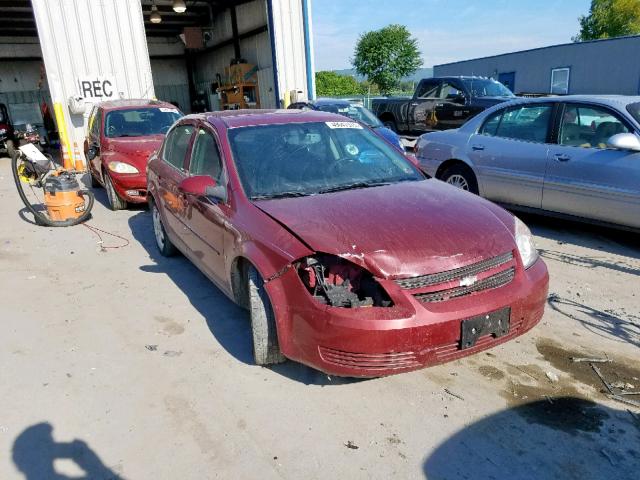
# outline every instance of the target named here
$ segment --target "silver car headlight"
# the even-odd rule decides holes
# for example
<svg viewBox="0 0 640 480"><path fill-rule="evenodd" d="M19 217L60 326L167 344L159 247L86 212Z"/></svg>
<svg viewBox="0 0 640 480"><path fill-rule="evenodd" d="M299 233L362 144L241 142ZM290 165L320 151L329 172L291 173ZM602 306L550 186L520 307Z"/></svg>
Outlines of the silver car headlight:
<svg viewBox="0 0 640 480"><path fill-rule="evenodd" d="M528 227L518 218L514 216L515 222L515 238L518 250L525 269L527 269L535 263L539 256L532 234Z"/></svg>

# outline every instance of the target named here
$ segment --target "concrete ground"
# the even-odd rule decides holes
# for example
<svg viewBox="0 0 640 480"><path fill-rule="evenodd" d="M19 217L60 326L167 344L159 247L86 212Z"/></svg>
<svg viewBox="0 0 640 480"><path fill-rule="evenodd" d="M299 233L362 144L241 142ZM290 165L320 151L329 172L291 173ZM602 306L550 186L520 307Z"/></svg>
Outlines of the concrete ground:
<svg viewBox="0 0 640 480"><path fill-rule="evenodd" d="M606 380L628 391L640 387L640 236L532 216L523 217L533 230L551 275L550 298L543 321L528 334L507 344L459 361L407 374L372 380L334 379L292 361L271 369L252 365L250 331L245 313L225 298L184 257L162 258L156 253L149 212L143 208L117 212L107 211L105 193L99 189L91 225L126 238L129 245L101 250L97 236L85 226L57 229L34 226L19 216L21 208L6 157L0 161L0 479L47 478L205 479L424 478L434 479L535 478L591 479L636 478L640 469L640 409L607 399L601 382L587 363L571 363L570 357L608 357L613 362L597 364ZM123 245L122 239L102 234L104 247Z"/></svg>

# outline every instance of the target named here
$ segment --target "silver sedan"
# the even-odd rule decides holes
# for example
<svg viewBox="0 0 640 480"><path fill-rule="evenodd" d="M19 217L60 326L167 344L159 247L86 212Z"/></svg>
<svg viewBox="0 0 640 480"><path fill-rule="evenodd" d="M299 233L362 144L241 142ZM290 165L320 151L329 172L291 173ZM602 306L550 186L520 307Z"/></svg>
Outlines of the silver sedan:
<svg viewBox="0 0 640 480"><path fill-rule="evenodd" d="M424 134L416 143L416 156L424 171L436 178L515 209L538 211L621 227L640 229L640 97L610 96L566 96L517 100L500 104L477 115L458 129Z"/></svg>

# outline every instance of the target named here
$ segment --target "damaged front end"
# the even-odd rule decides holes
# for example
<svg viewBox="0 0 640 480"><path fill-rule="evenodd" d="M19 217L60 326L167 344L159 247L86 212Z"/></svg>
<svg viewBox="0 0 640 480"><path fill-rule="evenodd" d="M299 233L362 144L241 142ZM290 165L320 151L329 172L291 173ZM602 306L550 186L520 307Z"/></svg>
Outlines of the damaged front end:
<svg viewBox="0 0 640 480"><path fill-rule="evenodd" d="M310 294L317 302L334 307L352 308L363 307L391 307L393 303L387 293L369 271L349 261L334 255L320 253L301 259L296 265L298 274L302 282Z"/></svg>

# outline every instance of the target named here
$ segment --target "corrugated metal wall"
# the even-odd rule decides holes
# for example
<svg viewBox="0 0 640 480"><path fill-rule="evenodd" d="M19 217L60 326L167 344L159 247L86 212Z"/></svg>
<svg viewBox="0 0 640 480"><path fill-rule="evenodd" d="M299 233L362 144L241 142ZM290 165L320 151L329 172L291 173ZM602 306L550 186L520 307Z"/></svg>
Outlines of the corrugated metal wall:
<svg viewBox="0 0 640 480"><path fill-rule="evenodd" d="M71 114L68 107L69 98L78 94L77 82L79 77L90 76L108 76L116 78L118 96L125 98L153 98L154 90L140 0L32 0L33 8L53 103L61 104L66 122L69 141L81 143L84 139L85 117Z"/></svg>
<svg viewBox="0 0 640 480"><path fill-rule="evenodd" d="M550 93L552 68L570 67L569 94L615 94L640 95L640 36L636 36L587 42L567 44L435 66L433 76L464 75L474 75L498 77L499 73L515 72L515 89L517 93Z"/></svg>

